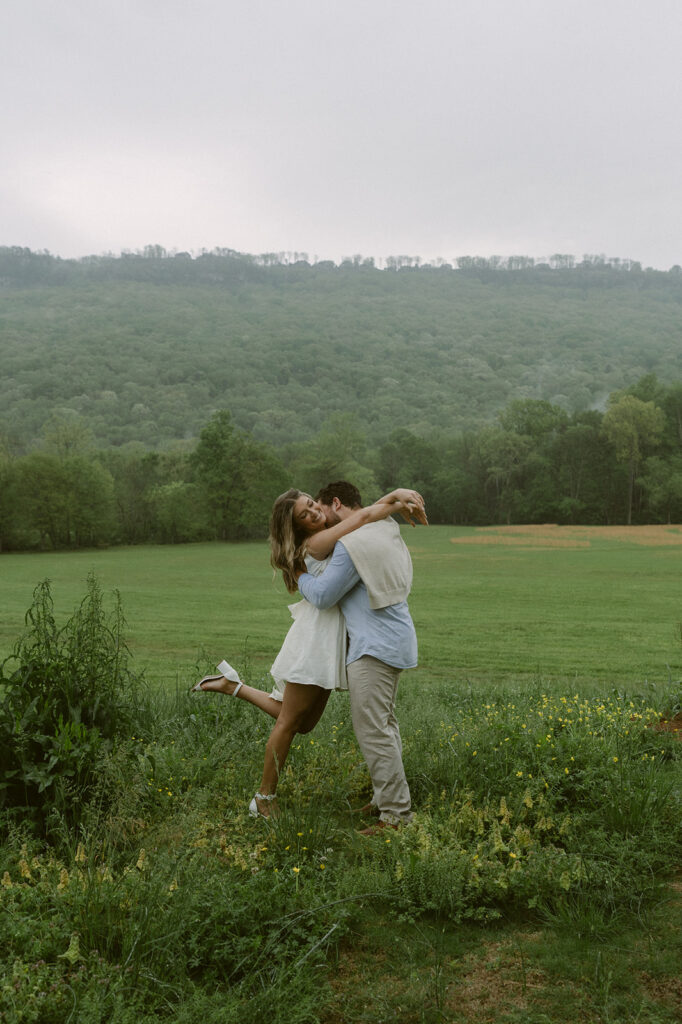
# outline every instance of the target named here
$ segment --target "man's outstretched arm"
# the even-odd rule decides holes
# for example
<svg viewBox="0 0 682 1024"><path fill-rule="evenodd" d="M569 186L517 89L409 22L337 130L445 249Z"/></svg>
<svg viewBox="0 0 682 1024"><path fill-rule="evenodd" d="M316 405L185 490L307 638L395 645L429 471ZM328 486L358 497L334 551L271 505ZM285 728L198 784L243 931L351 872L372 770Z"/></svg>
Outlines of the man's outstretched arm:
<svg viewBox="0 0 682 1024"><path fill-rule="evenodd" d="M305 599L315 606L322 609L329 608L338 603L340 599L358 583L360 578L347 551L342 543L337 543L334 550L330 563L321 575L315 576L304 572L298 579L299 590Z"/></svg>

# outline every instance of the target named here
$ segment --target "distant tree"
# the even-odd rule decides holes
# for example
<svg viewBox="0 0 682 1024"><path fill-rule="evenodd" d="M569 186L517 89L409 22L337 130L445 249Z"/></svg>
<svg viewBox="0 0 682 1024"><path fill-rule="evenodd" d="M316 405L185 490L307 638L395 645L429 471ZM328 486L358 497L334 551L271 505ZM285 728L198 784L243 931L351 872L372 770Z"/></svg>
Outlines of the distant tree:
<svg viewBox="0 0 682 1024"><path fill-rule="evenodd" d="M86 420L74 410L61 410L57 409L49 416L43 427L43 449L56 455L62 459L72 455L92 453L94 446L94 437L91 429Z"/></svg>
<svg viewBox="0 0 682 1024"><path fill-rule="evenodd" d="M158 542L176 544L212 538L209 519L196 485L176 480L157 485L150 494L150 503L153 514L154 539Z"/></svg>
<svg viewBox="0 0 682 1024"><path fill-rule="evenodd" d="M35 452L17 461L16 467L15 490L22 516L22 529L36 531L43 543L55 548L91 546L110 542L114 534L113 480L110 474L98 462L79 455L62 457L46 452Z"/></svg>
<svg viewBox="0 0 682 1024"><path fill-rule="evenodd" d="M510 431L499 430L491 427L481 431L478 438L482 460L487 472L486 488L493 501L495 520L511 523L517 506L525 463L531 449L530 439Z"/></svg>
<svg viewBox="0 0 682 1024"><path fill-rule="evenodd" d="M355 417L347 413L338 413L331 416L318 435L305 444L298 446L289 464L289 470L296 486L313 493L330 481L348 478L358 487L365 501L370 501L379 495L379 488L372 469L367 464L367 441L365 433L359 426Z"/></svg>
<svg viewBox="0 0 682 1024"><path fill-rule="evenodd" d="M662 433L665 425L664 413L652 402L644 402L632 395L615 393L609 400L609 406L603 420L603 429L606 436L614 446L617 458L628 467L627 524L631 525L634 487L638 467L646 447L655 445Z"/></svg>
<svg viewBox="0 0 682 1024"><path fill-rule="evenodd" d="M18 504L14 486L15 476L14 467L0 446L0 552L11 545L15 532L17 522L21 514Z"/></svg>
<svg viewBox="0 0 682 1024"><path fill-rule="evenodd" d="M440 449L428 440L418 437L405 428L399 428L391 433L390 437L379 449L376 474L379 488L383 493L396 486L405 486L414 488L422 493L426 504L430 522L449 522L451 514L450 500L442 501L437 480L442 462Z"/></svg>
<svg viewBox="0 0 682 1024"><path fill-rule="evenodd" d="M211 519L215 536L222 541L262 535L266 532L271 506L274 499L286 486L287 477L279 460L268 446L256 443L247 435L235 429L229 410L218 411L203 429L190 461L198 491L198 497Z"/></svg>
<svg viewBox="0 0 682 1024"><path fill-rule="evenodd" d="M506 430L538 440L543 439L548 439L551 434L567 423L568 417L563 409L544 400L523 399L512 401L497 415L502 427Z"/></svg>
<svg viewBox="0 0 682 1024"><path fill-rule="evenodd" d="M676 522L682 522L682 457L678 456L667 460L654 455L645 460L643 476L637 481L647 493L649 505L653 513L667 523Z"/></svg>

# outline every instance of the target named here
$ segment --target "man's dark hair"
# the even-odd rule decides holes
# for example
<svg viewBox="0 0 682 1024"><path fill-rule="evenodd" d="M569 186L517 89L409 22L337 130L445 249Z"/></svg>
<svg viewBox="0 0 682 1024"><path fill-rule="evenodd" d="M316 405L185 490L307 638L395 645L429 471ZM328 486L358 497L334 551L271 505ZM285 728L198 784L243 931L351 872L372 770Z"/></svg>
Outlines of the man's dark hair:
<svg viewBox="0 0 682 1024"><path fill-rule="evenodd" d="M347 481L340 481L331 483L320 489L314 499L326 505L331 505L335 496L344 506L351 508L362 507L362 500L359 490L354 485Z"/></svg>

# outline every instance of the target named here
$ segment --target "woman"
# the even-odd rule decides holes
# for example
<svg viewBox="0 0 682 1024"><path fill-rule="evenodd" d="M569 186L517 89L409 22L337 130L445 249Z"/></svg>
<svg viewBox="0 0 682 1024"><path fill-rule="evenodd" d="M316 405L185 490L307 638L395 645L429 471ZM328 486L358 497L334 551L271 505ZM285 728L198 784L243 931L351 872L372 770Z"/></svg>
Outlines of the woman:
<svg viewBox="0 0 682 1024"><path fill-rule="evenodd" d="M276 720L266 745L264 769L260 787L248 809L253 817L268 817L276 813L275 799L278 779L295 734L310 732L318 722L333 689L347 689L345 666L346 637L344 620L338 607L321 610L302 600L290 606L294 622L271 669L275 684L271 694L244 684L226 661L217 665L221 675L206 676L192 689L222 693L241 698L261 709ZM297 578L302 570L317 574L323 571L337 541L360 526L383 519L395 512L401 512L408 520L415 509L423 516L423 499L415 490L399 489L389 493L374 504L358 510L332 527L327 527L324 512L318 502L304 492L292 489L279 496L273 507L270 524L271 564L281 570L288 592L297 593Z"/></svg>

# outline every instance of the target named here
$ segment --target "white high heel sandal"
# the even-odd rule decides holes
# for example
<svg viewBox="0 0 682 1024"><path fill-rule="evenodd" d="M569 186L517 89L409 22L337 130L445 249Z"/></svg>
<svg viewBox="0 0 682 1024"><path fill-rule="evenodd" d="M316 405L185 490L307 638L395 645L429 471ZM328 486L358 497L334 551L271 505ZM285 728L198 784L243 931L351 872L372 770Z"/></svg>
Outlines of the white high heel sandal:
<svg viewBox="0 0 682 1024"><path fill-rule="evenodd" d="M249 805L249 815L254 818L264 818L269 821L269 815L265 815L259 810L257 802L258 800L265 801L269 803L276 799L276 794L270 794L264 795L259 792L254 795L254 796Z"/></svg>
<svg viewBox="0 0 682 1024"><path fill-rule="evenodd" d="M203 690L203 683L211 681L216 681L224 677L232 681L237 683L237 685L229 696L236 696L243 684L236 671L224 659L217 667L219 675L209 675L202 678L196 685L192 687L190 692L212 692Z"/></svg>

